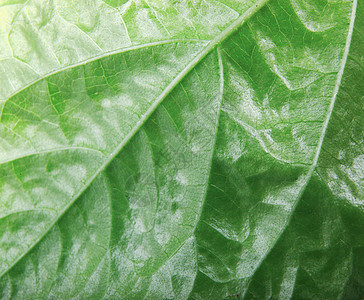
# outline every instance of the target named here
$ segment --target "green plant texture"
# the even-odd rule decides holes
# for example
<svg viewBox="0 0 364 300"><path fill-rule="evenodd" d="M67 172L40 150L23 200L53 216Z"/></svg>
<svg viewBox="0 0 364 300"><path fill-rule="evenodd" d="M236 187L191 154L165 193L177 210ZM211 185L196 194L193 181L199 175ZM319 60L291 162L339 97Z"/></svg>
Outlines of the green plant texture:
<svg viewBox="0 0 364 300"><path fill-rule="evenodd" d="M364 299L364 0L0 0L0 299L334 299Z"/></svg>

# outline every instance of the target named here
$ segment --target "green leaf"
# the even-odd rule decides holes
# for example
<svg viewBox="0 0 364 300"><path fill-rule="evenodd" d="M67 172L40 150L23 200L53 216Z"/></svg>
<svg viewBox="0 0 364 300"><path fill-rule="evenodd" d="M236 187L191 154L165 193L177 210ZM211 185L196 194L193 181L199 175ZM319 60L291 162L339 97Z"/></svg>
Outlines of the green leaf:
<svg viewBox="0 0 364 300"><path fill-rule="evenodd" d="M33 298L220 299L228 297L255 298L359 298L364 295L363 274L364 221L363 160L363 54L363 5L353 1L214 1L79 1L0 1L0 200L0 295L4 298Z"/></svg>
<svg viewBox="0 0 364 300"><path fill-rule="evenodd" d="M358 299L364 295L364 264L364 242L363 159L363 132L364 114L362 102L364 93L364 85L358 79L363 77L364 55L363 57L364 8L361 2L357 11L355 25L349 54L346 65L341 87L336 99L334 110L325 137L317 166L305 190L289 225L274 249L263 263L250 285L248 292L250 298L282 297L331 299L339 297L345 299Z"/></svg>

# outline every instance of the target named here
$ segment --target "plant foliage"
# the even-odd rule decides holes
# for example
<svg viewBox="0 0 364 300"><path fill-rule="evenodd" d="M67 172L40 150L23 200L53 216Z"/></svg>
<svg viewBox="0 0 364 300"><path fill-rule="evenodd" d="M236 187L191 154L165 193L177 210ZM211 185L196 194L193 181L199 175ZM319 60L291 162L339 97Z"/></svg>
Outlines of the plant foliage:
<svg viewBox="0 0 364 300"><path fill-rule="evenodd" d="M120 299L267 299L305 298L312 299L359 299L364 296L364 159L363 145L364 45L364 3L356 0L180 0L174 1L152 0L0 0L0 297L19 299Z"/></svg>

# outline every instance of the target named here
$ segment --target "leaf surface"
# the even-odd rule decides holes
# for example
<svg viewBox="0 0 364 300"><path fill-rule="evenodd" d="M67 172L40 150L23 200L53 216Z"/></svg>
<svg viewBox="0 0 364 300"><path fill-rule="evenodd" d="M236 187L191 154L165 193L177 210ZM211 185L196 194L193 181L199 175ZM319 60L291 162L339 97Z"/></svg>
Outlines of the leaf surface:
<svg viewBox="0 0 364 300"><path fill-rule="evenodd" d="M218 2L103 1L90 6L82 2L76 7L69 1L51 2L29 0L23 3L7 1L0 7L1 23L1 56L2 108L1 112L0 229L0 289L3 297L167 299L245 297L304 297L335 298L362 294L361 266L350 268L353 262L361 260L363 218L362 145L361 109L362 85L352 78L362 76L361 25L356 1L330 3L294 1ZM322 279L322 272L332 279Z"/></svg>

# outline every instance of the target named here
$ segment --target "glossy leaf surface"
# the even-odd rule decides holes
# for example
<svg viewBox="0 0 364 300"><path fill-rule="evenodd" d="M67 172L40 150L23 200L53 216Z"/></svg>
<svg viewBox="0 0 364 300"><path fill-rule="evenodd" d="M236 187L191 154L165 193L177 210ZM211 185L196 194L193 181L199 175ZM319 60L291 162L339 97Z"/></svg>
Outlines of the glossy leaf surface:
<svg viewBox="0 0 364 300"><path fill-rule="evenodd" d="M359 298L363 295L364 199L363 184L363 57L363 4L353 1L142 1L59 1L0 1L0 98L1 104L0 137L0 293L3 298L31 298L220 299L232 297L251 298Z"/></svg>

